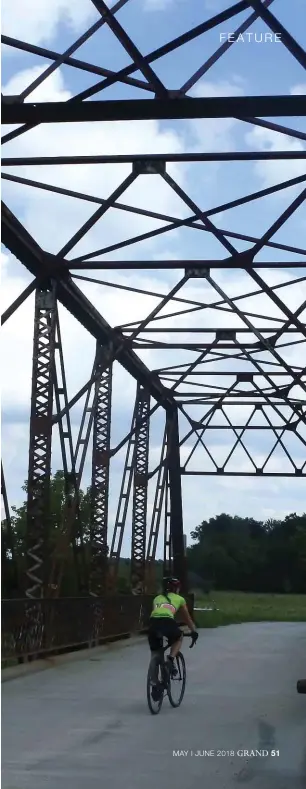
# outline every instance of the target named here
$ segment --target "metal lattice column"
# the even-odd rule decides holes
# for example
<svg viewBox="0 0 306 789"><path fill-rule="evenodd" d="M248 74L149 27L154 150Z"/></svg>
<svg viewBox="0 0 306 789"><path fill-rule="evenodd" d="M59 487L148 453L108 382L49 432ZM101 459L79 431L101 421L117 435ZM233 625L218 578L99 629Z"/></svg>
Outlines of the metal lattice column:
<svg viewBox="0 0 306 789"><path fill-rule="evenodd" d="M136 422L136 432L134 466L134 483L132 517L132 543L131 566L131 580L132 592L135 594L143 592L145 581L145 560L146 538L147 512L148 474L149 452L149 434L150 422L149 418L150 402L150 393L145 389L138 386L137 393Z"/></svg>
<svg viewBox="0 0 306 789"><path fill-rule="evenodd" d="M187 583L183 527L182 491L181 482L180 455L178 413L177 409L166 414L166 420L168 452L170 515L171 543L173 554L173 571L176 577L180 579L183 591L187 591L186 587Z"/></svg>
<svg viewBox="0 0 306 789"><path fill-rule="evenodd" d="M70 545L72 542L78 591L80 593L85 585L82 575L82 571L79 554L84 545L77 545L79 518L79 495L75 470L73 443L64 358L59 315L57 310L56 325L55 354L54 371L54 393L55 413L52 420L52 424L58 424L62 461L65 480L65 499L60 521L57 525L57 531L55 545L50 565L48 597L57 597L61 596L61 585L70 549Z"/></svg>
<svg viewBox="0 0 306 789"><path fill-rule="evenodd" d="M53 389L55 342L56 308L56 298L55 285L50 290L36 289L35 305L32 381L29 458L27 512L27 596L31 598L39 598L46 595L48 580L48 562L49 504L51 460Z"/></svg>
<svg viewBox="0 0 306 789"><path fill-rule="evenodd" d="M113 593L116 589L117 579L123 539L126 523L131 493L133 477L135 450L135 435L137 404L136 398L133 413L131 425L131 429L127 443L126 455L115 521L108 563L108 592Z"/></svg>
<svg viewBox="0 0 306 789"><path fill-rule="evenodd" d="M164 534L164 542L163 565L163 576L170 576L173 572L173 557L171 535L171 520L170 522L171 514L170 502L169 487L169 479L167 474L166 480L165 501Z"/></svg>
<svg viewBox="0 0 306 789"><path fill-rule="evenodd" d="M167 481L168 477L167 454L167 434L165 428L161 452L160 463L158 471L152 515L150 531L148 541L146 560L146 593L154 593L156 589L156 553L164 503L167 508Z"/></svg>
<svg viewBox="0 0 306 789"><path fill-rule="evenodd" d="M107 563L108 548L107 541L109 489L110 440L111 424L112 364L103 370L95 385L93 439L92 470L91 527L90 593L98 595L104 594L106 587ZM99 365L104 359L104 354L100 352Z"/></svg>

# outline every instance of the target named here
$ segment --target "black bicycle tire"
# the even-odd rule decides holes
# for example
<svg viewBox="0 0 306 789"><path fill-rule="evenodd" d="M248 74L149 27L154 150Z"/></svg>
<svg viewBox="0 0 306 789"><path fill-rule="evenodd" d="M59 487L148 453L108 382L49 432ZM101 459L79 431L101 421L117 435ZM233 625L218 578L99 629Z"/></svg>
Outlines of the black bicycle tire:
<svg viewBox="0 0 306 789"><path fill-rule="evenodd" d="M151 688L151 675L153 663L158 665L162 665L160 659L155 657L151 659L148 669L147 676L147 701L149 709L152 715L156 715L160 712L162 705L163 701L164 693L161 693L160 699L155 703L158 705L157 710L153 708L150 690Z"/></svg>
<svg viewBox="0 0 306 789"><path fill-rule="evenodd" d="M178 702L174 702L171 692L171 678L169 684L167 690L169 701L172 707L177 708L181 705L185 692L187 676L186 675L186 665L185 660L183 655L180 651L177 656L177 661L179 658L182 664L183 672L183 676L182 687L180 697Z"/></svg>

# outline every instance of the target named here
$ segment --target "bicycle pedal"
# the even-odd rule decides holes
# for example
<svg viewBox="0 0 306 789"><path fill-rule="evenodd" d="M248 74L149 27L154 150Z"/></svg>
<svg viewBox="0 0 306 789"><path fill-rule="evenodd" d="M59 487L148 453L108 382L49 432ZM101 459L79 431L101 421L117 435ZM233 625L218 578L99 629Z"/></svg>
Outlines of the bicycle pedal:
<svg viewBox="0 0 306 789"><path fill-rule="evenodd" d="M151 693L151 694L153 701L159 701L162 695L163 691L163 689L157 686L152 686Z"/></svg>

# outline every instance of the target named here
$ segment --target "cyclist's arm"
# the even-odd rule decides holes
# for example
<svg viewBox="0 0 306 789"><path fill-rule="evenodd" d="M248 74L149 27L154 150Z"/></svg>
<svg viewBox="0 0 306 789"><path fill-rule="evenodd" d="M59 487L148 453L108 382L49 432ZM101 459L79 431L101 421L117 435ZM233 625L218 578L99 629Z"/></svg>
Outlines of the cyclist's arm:
<svg viewBox="0 0 306 789"><path fill-rule="evenodd" d="M181 606L179 610L185 620L185 622L192 632L196 632L196 627L192 619L191 618L186 604L185 604Z"/></svg>

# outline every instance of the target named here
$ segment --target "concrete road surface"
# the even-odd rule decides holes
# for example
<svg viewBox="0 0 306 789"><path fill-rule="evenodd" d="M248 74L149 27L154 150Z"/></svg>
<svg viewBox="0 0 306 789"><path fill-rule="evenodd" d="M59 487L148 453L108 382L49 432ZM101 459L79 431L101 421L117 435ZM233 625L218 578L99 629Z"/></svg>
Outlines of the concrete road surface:
<svg viewBox="0 0 306 789"><path fill-rule="evenodd" d="M200 637L195 649L189 651L187 639L184 647L188 672L186 694L181 708L172 710L166 698L160 715L151 717L146 704L146 677L148 651L145 643L103 652L83 660L68 662L46 671L10 681L2 685L2 789L147 789L231 789L245 786L249 789L306 789L306 697L296 693L296 679L306 676L306 625L297 623L264 623L238 625L200 632ZM255 749L270 755L252 756Z"/></svg>

